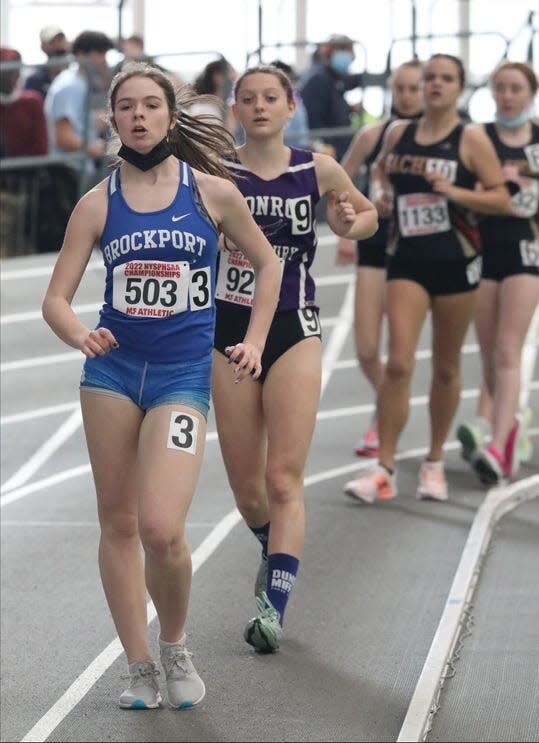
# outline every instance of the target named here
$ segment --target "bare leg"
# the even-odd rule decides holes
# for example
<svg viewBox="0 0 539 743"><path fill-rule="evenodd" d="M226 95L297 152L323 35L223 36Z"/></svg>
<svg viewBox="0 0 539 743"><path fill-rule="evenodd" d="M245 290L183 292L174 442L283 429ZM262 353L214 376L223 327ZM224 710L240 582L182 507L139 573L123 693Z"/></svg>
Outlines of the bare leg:
<svg viewBox="0 0 539 743"><path fill-rule="evenodd" d="M138 526L138 501L139 493L137 485L136 462L139 432L143 414L138 407L128 400L81 390L81 404L87 442L95 483L101 532L99 547L99 565L104 590L115 626L130 663L136 660L146 660L151 658L147 638L146 592L142 554ZM104 429L108 432L108 437L103 436Z"/></svg>
<svg viewBox="0 0 539 743"><path fill-rule="evenodd" d="M271 368L265 382L263 392L264 409L268 430L268 451L266 476L271 528L269 538L268 553L285 553L300 558L303 547L305 530L305 513L303 497L304 468L314 429L319 401L321 378L321 343L316 337L299 342L287 351Z"/></svg>
<svg viewBox="0 0 539 743"><path fill-rule="evenodd" d="M430 305L430 298L425 289L415 282L398 279L387 283L387 310L389 326L389 356L381 386L378 401L378 415L380 446L379 462L391 470L394 466L394 459L397 443L408 417L410 384L414 366L415 354L420 332Z"/></svg>
<svg viewBox="0 0 539 743"><path fill-rule="evenodd" d="M492 423L493 427L492 443L502 453L519 405L521 357L526 334L539 301L539 278L526 274L506 278L501 285L499 295L499 318L494 348L495 370L495 380Z"/></svg>
<svg viewBox="0 0 539 743"><path fill-rule="evenodd" d="M161 639L170 642L178 642L183 635L189 601L192 571L190 550L185 539L185 523L198 478L204 449L206 426L205 418L197 411L181 404L159 406L148 411L142 425L138 453L139 461L138 474L141 497L139 506L141 539L145 550L146 583L157 612L161 629ZM178 421L176 440L182 443L177 447L168 439L172 418Z"/></svg>
<svg viewBox="0 0 539 743"><path fill-rule="evenodd" d="M357 269L354 320L356 351L361 368L363 372L375 391L379 390L383 374L383 365L380 352L380 339L385 299L386 273L384 269L369 267L361 267Z"/></svg>
<svg viewBox="0 0 539 743"><path fill-rule="evenodd" d="M433 371L429 406L431 422L431 444L427 459L436 460L442 459L442 449L457 409L460 397L460 364L461 350L474 310L476 292L466 292L452 295L434 297L432 301L433 353L432 357Z"/></svg>

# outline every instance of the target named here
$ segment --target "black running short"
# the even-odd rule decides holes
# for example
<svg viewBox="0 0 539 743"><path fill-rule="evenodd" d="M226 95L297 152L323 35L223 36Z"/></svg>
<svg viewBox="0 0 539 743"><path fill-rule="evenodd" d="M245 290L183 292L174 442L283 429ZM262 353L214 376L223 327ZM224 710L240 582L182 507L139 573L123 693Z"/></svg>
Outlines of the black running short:
<svg viewBox="0 0 539 743"><path fill-rule="evenodd" d="M290 348L302 340L309 337L316 337L321 338L321 331L318 306L300 309L288 310L276 312L269 330L264 351L262 355L262 373L258 380L263 382L271 366ZM216 323L214 343L214 348L225 356L225 348L242 341L247 330L251 310L232 303L216 300Z"/></svg>
<svg viewBox="0 0 539 743"><path fill-rule="evenodd" d="M356 244L357 254L357 265L360 267L371 267L385 269L387 265L386 245L373 245L359 241Z"/></svg>
<svg viewBox="0 0 539 743"><path fill-rule="evenodd" d="M399 260L398 256L389 258L387 280L406 279L420 284L430 296L447 295L472 291L478 287L481 276L481 257L477 256L471 259L448 261L421 261Z"/></svg>
<svg viewBox="0 0 539 743"><path fill-rule="evenodd" d="M521 240L518 242L487 245L483 245L483 267L482 278L500 282L507 277L522 274L528 274L539 276L539 240Z"/></svg>

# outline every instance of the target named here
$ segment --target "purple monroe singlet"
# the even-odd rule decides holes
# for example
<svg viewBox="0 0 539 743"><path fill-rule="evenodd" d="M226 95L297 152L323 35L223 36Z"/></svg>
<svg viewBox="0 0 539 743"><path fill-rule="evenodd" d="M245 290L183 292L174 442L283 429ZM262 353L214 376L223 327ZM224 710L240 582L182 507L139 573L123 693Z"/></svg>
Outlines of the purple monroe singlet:
<svg viewBox="0 0 539 743"><path fill-rule="evenodd" d="M238 161L225 161L224 164L236 178L236 184L246 201L253 217L264 233L281 262L283 271L279 301L277 311L296 309L315 306L315 283L309 271L314 258L317 244L315 214L315 208L320 198L312 152L291 148L290 162L285 172L272 180L264 180L250 171ZM223 250L219 255L216 297L218 311L219 301L228 302L248 308L252 307L254 290L254 272L250 263L240 251Z"/></svg>
<svg viewBox="0 0 539 743"><path fill-rule="evenodd" d="M123 350L138 358L159 363L194 360L207 355L213 346L215 318L214 296L216 255L218 238L216 229L205 212L191 169L185 162L177 161L180 172L179 187L173 202L164 209L150 212L137 212L128 205L122 195L119 168L112 172L107 182L108 212L100 244L106 270L105 294L99 325L111 330Z"/></svg>

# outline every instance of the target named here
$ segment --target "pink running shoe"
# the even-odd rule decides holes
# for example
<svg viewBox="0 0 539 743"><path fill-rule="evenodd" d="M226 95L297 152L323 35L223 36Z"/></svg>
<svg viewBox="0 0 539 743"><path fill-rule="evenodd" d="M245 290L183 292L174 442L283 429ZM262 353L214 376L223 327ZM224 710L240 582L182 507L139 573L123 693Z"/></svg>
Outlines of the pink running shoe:
<svg viewBox="0 0 539 743"><path fill-rule="evenodd" d="M448 498L448 490L443 461L426 461L422 463L419 474L419 482L416 494L417 499L429 499L439 501L446 501Z"/></svg>
<svg viewBox="0 0 539 743"><path fill-rule="evenodd" d="M518 444L521 431L522 421L521 415L517 414L514 424L509 433L504 449L504 472L507 477L514 477L517 473L519 468L520 462L518 455Z"/></svg>
<svg viewBox="0 0 539 743"><path fill-rule="evenodd" d="M486 485L496 485L502 481L507 475L505 458L491 442L484 448L479 448L476 452L472 460L472 466L482 483Z"/></svg>
<svg viewBox="0 0 539 743"><path fill-rule="evenodd" d="M344 487L344 492L351 497L367 503L373 503L376 499L381 500L389 500L394 498L397 494L395 474L391 475L385 468L377 464L366 469L360 473L357 479L347 482Z"/></svg>
<svg viewBox="0 0 539 743"><path fill-rule="evenodd" d="M378 432L375 427L371 426L366 432L355 450L356 455L364 457L370 457L377 458L379 454L379 441Z"/></svg>

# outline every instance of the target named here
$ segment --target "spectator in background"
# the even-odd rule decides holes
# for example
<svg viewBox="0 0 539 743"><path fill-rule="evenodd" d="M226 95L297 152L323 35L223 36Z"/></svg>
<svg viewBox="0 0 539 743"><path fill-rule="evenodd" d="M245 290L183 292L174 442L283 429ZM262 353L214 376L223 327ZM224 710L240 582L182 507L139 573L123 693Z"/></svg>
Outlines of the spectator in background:
<svg viewBox="0 0 539 743"><path fill-rule="evenodd" d="M44 155L47 151L47 134L42 97L38 92L22 90L20 82L21 68L21 54L14 49L1 47L0 52L0 158ZM35 171L31 169L10 168L0 173L0 258L31 252L33 247L32 240L33 229L37 221L33 220L35 203L32 199L37 181Z"/></svg>
<svg viewBox="0 0 539 743"><path fill-rule="evenodd" d="M48 58L48 63L38 66L33 73L26 78L24 85L25 89L35 91L41 94L44 99L53 80L62 70L66 69L67 64L59 61L69 53L69 45L65 35L60 27L56 25L50 25L43 28L40 32L40 38L41 48ZM50 64L58 59L58 64Z"/></svg>
<svg viewBox="0 0 539 743"><path fill-rule="evenodd" d="M104 94L108 87L111 75L106 60L106 53L114 46L109 37L98 31L84 31L77 36L73 43L72 52L77 62L59 74L52 83L45 100L45 105L51 154L80 152L86 144L86 151L89 157L88 172L95 172L95 159L101 158L104 153L103 129L99 119L99 112L88 106L90 95Z"/></svg>
<svg viewBox="0 0 539 743"><path fill-rule="evenodd" d="M224 56L207 64L193 82L193 87L196 93L201 96L208 95L216 96L220 101L210 99L198 101L188 109L191 115L207 114L216 117L232 133L235 127L235 121L228 103L232 90L232 85L237 76L236 71Z"/></svg>
<svg viewBox="0 0 539 743"><path fill-rule="evenodd" d="M311 67L305 72L300 81L300 92L307 112L310 129L337 128L351 126L351 115L353 110L344 97L345 92L362 86L362 74L349 74L348 70L355 57L352 39L344 35L331 35L327 41L318 47L314 54ZM324 142L333 146L336 158L341 160L351 141L352 134L343 136L323 137Z"/></svg>
<svg viewBox="0 0 539 743"><path fill-rule="evenodd" d="M2 157L13 157L43 155L47 153L47 131L42 97L35 91L23 90L19 83L21 74L20 67L0 71L0 151ZM0 51L0 62L21 63L21 54L14 49L2 47Z"/></svg>
<svg viewBox="0 0 539 743"><path fill-rule="evenodd" d="M309 149L313 149L309 133L309 121L307 112L300 93L297 87L298 83L298 77L292 66L280 60L274 60L271 65L280 69L287 75L293 86L293 92L295 104L295 110L293 115L288 121L285 127L284 134L284 145Z"/></svg>
<svg viewBox="0 0 539 743"><path fill-rule="evenodd" d="M134 34L124 39L120 39L118 43L118 50L125 56L122 60L112 68L112 76L121 71L126 63L131 62L139 62L146 63L159 68L154 62L152 57L146 54L144 48L144 38L140 35Z"/></svg>
<svg viewBox="0 0 539 743"><path fill-rule="evenodd" d="M110 70L106 61L106 52L113 48L113 43L105 34L95 31L84 31L77 36L73 43L72 52L77 61L54 78L45 99L45 111L47 122L50 154L55 155L79 153L84 155L84 163L74 160L52 165L47 168L47 186L43 185L40 201L40 251L54 251L60 248L69 216L82 189L99 178L98 170L104 151L104 115L94 99L102 96L104 109L105 96L110 80ZM81 183L82 175L86 176L85 183Z"/></svg>

